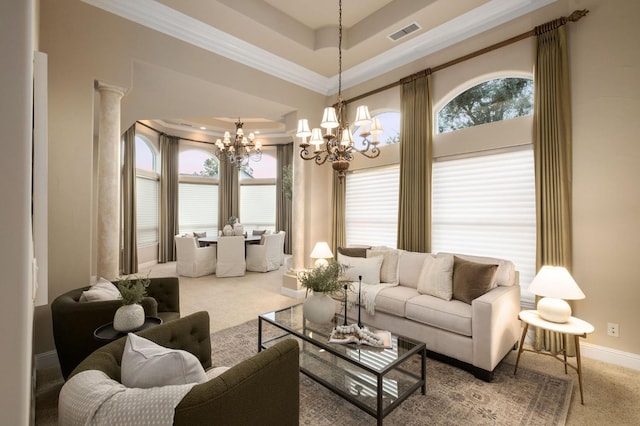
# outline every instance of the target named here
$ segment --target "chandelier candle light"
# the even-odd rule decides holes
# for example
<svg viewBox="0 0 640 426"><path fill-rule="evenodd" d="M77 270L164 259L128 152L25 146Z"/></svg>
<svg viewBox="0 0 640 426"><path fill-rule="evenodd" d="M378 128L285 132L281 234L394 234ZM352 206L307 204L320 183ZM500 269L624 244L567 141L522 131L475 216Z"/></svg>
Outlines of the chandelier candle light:
<svg viewBox="0 0 640 426"><path fill-rule="evenodd" d="M243 124L239 117L235 124L236 128L234 139L232 139L229 131L225 131L223 139L217 139L215 144L218 149L216 153L219 159L227 158L229 162L239 169L250 168L248 165L249 160L256 161L260 161L262 154L261 149L262 145L260 141L255 141L255 135L252 133L245 137L243 129Z"/></svg>
<svg viewBox="0 0 640 426"><path fill-rule="evenodd" d="M379 118L372 119L367 106L358 106L356 112L355 125L360 127L361 131L360 135L362 148L358 149L354 145L348 123L343 123L343 108L346 104L341 93L342 83L342 0L339 0L339 38L338 45L339 59L338 82L338 98L335 106L325 108L320 126L325 129L325 133L319 128L310 129L308 119L302 119L298 121L296 137L301 138L300 147L300 157L305 160L314 160L319 166L329 160L341 183L352 160L354 151L359 153L369 158L375 158L379 156L378 137L383 131ZM314 145L313 152L309 152L310 145Z"/></svg>

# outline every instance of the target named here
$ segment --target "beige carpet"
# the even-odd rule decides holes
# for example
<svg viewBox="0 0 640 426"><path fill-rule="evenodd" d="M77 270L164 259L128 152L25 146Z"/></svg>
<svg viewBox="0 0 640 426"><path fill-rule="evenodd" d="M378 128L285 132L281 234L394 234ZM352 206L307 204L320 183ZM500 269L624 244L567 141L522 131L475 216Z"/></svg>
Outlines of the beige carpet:
<svg viewBox="0 0 640 426"><path fill-rule="evenodd" d="M212 333L255 319L262 313L300 302L280 294L283 270L261 274L249 272L244 278L218 278L211 276L196 278L180 278L181 296L181 310L184 315L201 310L210 312ZM585 405L580 404L578 383L575 373L570 370L568 375L573 381L573 391L566 424L571 426L594 425L637 425L640 418L640 371L632 370L589 359L583 358ZM37 372L36 425L57 425L57 396L63 382L58 368L48 368ZM523 353L520 366L529 370L539 371L547 374L565 377L561 363L551 358L530 353ZM164 276L175 275L175 262L151 267L151 276ZM515 364L515 353L511 353L505 361L511 364Z"/></svg>

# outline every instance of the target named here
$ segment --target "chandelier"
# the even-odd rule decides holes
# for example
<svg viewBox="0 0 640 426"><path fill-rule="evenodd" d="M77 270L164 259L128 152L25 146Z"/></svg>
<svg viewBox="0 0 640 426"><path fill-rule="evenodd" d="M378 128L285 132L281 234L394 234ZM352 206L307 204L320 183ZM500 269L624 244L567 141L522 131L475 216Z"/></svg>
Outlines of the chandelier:
<svg viewBox="0 0 640 426"><path fill-rule="evenodd" d="M238 117L238 121L235 124L236 130L233 140L229 131L225 131L223 139L217 139L215 143L217 150L216 154L220 160L226 159L237 168L243 170L250 171L251 167L248 164L250 160L257 162L261 160L262 154L260 141L254 141L256 136L252 133L245 137L243 129L243 124Z"/></svg>
<svg viewBox="0 0 640 426"><path fill-rule="evenodd" d="M346 105L341 93L342 73L342 0L339 0L339 31L338 50L339 54L338 85L338 95L337 102L334 106L325 108L320 126L325 129L325 133L319 128L314 128L310 131L308 120L302 119L298 121L296 136L301 138L300 147L300 155L303 160L314 160L317 165L321 165L329 160L341 183L354 157L355 151L369 158L376 158L380 155L378 136L384 131L378 118L372 120L367 106L357 106L354 125L359 126L361 131L359 135L362 139L360 149L355 148L348 123L344 121L342 108ZM313 152L309 150L310 145L314 145Z"/></svg>

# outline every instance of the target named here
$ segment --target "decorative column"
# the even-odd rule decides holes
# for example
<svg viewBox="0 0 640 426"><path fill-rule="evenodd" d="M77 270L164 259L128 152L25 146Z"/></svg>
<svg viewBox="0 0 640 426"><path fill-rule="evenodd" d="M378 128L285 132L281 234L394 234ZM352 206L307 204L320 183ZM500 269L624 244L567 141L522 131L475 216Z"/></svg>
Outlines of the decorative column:
<svg viewBox="0 0 640 426"><path fill-rule="evenodd" d="M95 88L100 94L100 112L99 116L97 189L98 195L97 218L97 276L112 280L116 279L119 275L120 236L120 146L121 106L120 102L125 93L126 89L96 81Z"/></svg>
<svg viewBox="0 0 640 426"><path fill-rule="evenodd" d="M305 216L306 194L305 187L306 183L304 161L299 155L297 147L294 143L293 166L293 170L294 174L293 181L294 186L293 190L292 211L292 269L298 271L303 270L305 266L304 262L305 244Z"/></svg>

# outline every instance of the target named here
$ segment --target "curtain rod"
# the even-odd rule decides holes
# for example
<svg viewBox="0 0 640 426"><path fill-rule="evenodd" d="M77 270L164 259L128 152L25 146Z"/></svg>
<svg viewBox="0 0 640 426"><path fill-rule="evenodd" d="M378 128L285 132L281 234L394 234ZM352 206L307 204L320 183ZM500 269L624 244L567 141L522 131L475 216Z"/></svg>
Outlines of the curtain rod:
<svg viewBox="0 0 640 426"><path fill-rule="evenodd" d="M436 72L465 61L525 39L535 35L543 33L556 28L569 22L577 22L589 12L586 8L581 10L575 10L572 14L567 17L562 17L538 26L531 30L497 43L470 53L437 66L425 69L394 82L344 101L346 104L354 102L397 86L425 75Z"/></svg>
<svg viewBox="0 0 640 426"><path fill-rule="evenodd" d="M177 137L179 139L187 141L202 143L210 144L215 145L215 143L213 142L197 140L182 137L168 134L139 121L134 122L143 126L153 131L154 131L160 135L165 135L173 137ZM263 147L268 146L275 146L293 144L293 140L292 142L289 142L281 144L262 144Z"/></svg>

